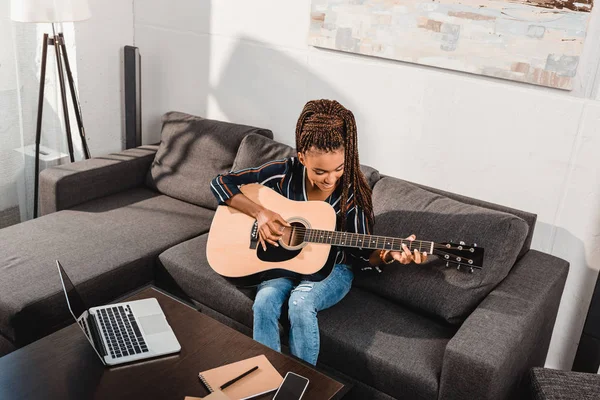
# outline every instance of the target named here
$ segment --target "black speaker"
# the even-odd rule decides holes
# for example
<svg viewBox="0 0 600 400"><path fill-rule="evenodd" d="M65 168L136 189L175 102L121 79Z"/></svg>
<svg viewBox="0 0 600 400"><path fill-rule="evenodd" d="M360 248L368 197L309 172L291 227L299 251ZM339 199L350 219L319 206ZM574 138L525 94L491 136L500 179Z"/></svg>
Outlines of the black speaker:
<svg viewBox="0 0 600 400"><path fill-rule="evenodd" d="M577 351L572 369L573 371L597 373L600 366L600 279L597 279L594 291Z"/></svg>
<svg viewBox="0 0 600 400"><path fill-rule="evenodd" d="M125 149L139 147L142 143L141 120L141 60L138 48L133 46L124 46L124 74L125 116Z"/></svg>

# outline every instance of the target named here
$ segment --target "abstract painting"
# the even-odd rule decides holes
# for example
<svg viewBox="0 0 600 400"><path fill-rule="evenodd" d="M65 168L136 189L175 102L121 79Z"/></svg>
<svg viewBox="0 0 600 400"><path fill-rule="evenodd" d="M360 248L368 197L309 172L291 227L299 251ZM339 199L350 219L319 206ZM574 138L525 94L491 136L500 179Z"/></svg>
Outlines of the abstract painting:
<svg viewBox="0 0 600 400"><path fill-rule="evenodd" d="M314 46L461 71L568 90L572 89L594 0L501 0L497 1L467 0L312 0L309 44Z"/></svg>

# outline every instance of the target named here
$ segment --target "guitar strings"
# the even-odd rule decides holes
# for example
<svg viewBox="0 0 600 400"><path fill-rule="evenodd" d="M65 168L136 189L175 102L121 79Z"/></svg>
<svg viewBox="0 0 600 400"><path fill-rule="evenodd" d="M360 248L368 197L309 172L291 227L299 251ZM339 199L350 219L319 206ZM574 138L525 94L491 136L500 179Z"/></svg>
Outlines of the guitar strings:
<svg viewBox="0 0 600 400"><path fill-rule="evenodd" d="M434 250L437 250L438 255L453 257L456 257L456 255L443 250L447 249L447 247L436 243L431 241L426 241L416 240L410 241L407 239L400 239L392 238L392 242L400 240L401 244L404 244L404 241L408 241L409 244L417 242L420 244L424 243L428 243L428 248L432 242L434 245ZM358 235L369 236L373 238L378 238L389 239L385 236L373 235L360 234L352 233L348 233L333 231L324 231L322 232L327 232L327 234L332 234L332 239L341 239L341 235ZM292 229L292 234L294 231L305 235L307 230L315 231L321 231L316 229L301 227L284 227L284 229ZM462 259L465 260L467 264L469 261L474 262L474 260L466 257ZM466 264L464 264L474 268L480 268L479 266ZM458 262L456 261L443 258L447 261L452 262ZM413 246L406 246L410 248ZM379 241L374 241L377 243Z"/></svg>
<svg viewBox="0 0 600 400"><path fill-rule="evenodd" d="M390 239L389 237L378 235L373 235L354 233L348 233L333 231L327 231L323 230L322 231L333 236L332 239L341 239L343 235L354 235L369 236L372 238L376 238L377 243L381 239L387 240ZM407 239L391 238L391 240L394 241L401 241L401 243L405 244L405 242L419 244L427 243L427 246L429 247L432 242L434 245L434 249L444 249L448 248L444 245L431 241L415 240L411 241ZM305 235L307 230L316 232L321 230L313 229L312 228L298 227L288 228L290 227L284 227L284 229L293 229L297 232ZM464 245L462 246L469 247L473 246Z"/></svg>

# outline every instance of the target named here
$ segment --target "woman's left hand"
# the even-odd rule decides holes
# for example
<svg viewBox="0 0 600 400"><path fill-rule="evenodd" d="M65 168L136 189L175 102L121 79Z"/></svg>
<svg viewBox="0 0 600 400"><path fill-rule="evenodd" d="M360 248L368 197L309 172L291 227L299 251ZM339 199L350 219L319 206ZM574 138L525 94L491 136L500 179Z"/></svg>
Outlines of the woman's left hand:
<svg viewBox="0 0 600 400"><path fill-rule="evenodd" d="M397 261L402 264L409 264L410 262L414 262L417 264L425 263L427 260L427 252L419 252L416 248L413 253L409 249L405 244L402 244L403 251L390 251L389 254ZM406 239L412 242L417 238L414 234L406 238Z"/></svg>

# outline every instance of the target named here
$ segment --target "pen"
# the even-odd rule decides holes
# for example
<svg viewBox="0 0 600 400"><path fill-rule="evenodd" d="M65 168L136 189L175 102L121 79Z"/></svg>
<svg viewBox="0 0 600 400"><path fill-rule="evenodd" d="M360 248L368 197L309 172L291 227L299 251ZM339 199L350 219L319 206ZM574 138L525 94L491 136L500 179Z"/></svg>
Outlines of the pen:
<svg viewBox="0 0 600 400"><path fill-rule="evenodd" d="M220 388L222 390L246 376L260 367L256 366L245 372L239 376L223 384Z"/></svg>

